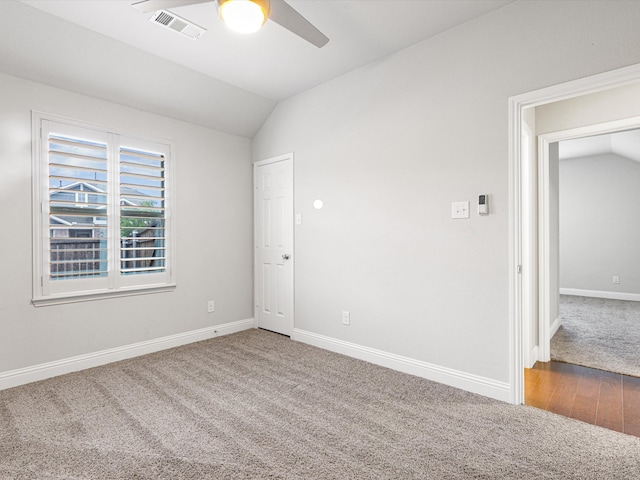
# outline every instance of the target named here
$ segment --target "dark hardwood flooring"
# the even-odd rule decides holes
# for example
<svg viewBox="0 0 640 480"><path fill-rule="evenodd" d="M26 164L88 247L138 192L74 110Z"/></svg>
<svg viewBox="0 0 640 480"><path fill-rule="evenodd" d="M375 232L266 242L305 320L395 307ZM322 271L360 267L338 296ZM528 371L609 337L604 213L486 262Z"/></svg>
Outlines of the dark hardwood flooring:
<svg viewBox="0 0 640 480"><path fill-rule="evenodd" d="M560 362L537 362L532 369L525 369L525 404L616 431L640 437L640 378L628 376Z"/></svg>

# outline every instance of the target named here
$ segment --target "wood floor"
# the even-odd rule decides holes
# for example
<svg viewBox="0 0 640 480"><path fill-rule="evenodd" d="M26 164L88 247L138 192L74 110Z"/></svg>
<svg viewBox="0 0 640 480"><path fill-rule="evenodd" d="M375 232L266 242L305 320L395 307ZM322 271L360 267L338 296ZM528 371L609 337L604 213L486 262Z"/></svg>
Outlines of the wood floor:
<svg viewBox="0 0 640 480"><path fill-rule="evenodd" d="M525 369L525 404L613 430L640 437L640 378L627 376L560 362L537 362L532 369Z"/></svg>

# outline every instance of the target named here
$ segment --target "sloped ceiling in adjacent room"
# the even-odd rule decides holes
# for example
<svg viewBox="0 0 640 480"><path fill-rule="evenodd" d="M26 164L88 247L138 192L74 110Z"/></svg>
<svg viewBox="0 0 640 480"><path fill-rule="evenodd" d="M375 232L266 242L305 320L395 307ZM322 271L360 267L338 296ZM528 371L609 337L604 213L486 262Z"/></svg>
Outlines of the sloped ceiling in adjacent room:
<svg viewBox="0 0 640 480"><path fill-rule="evenodd" d="M576 158L611 153L621 156L633 161L640 162L640 129L626 131L587 137L563 141L559 143L559 159L563 159Z"/></svg>

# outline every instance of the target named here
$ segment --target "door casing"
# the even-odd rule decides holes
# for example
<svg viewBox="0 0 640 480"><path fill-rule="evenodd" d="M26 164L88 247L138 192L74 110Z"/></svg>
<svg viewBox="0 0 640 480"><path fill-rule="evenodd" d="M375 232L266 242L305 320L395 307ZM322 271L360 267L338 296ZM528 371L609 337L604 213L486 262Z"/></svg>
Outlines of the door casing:
<svg viewBox="0 0 640 480"><path fill-rule="evenodd" d="M523 197L523 182L526 181L525 172L533 166L523 163L522 147L523 123L523 113L525 109L619 87L640 81L640 64L631 66L527 93L509 98L509 279L509 383L510 387L509 398L512 404L524 404L524 368L525 364L524 341L524 331L530 326L523 323L528 316L523 313L523 305L530 305L538 300L524 297L531 294L531 289L523 290L523 278L527 275L530 282L536 281L534 269L523 270L523 258L530 256L532 252L527 250L527 245L536 245L535 239L538 234L537 229L531 226L537 222L526 222L522 220L528 215L535 214L537 200L534 195ZM547 267L538 261L538 269ZM545 271L539 271L541 278L545 275ZM533 157L528 160L538 162L537 158ZM544 254L538 253L539 261ZM522 241L526 237L529 241Z"/></svg>

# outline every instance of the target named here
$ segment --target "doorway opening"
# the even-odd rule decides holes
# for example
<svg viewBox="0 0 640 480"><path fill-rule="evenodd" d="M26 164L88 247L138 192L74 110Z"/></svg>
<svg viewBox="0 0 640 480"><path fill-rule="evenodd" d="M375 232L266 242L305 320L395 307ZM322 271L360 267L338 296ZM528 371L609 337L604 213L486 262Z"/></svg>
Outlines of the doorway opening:
<svg viewBox="0 0 640 480"><path fill-rule="evenodd" d="M640 419L637 414L640 403L640 369L637 365L637 350L640 343L640 283L636 285L635 278L640 270L640 258L635 247L640 236L640 222L635 221L640 180L640 116L538 135L539 195L541 199L538 218L540 238L540 300L547 300L539 305L538 343L525 361L525 404L624 433L640 436Z"/></svg>
<svg viewBox="0 0 640 480"><path fill-rule="evenodd" d="M549 151L557 142L550 142L552 137L547 137L547 146L541 145L543 135L569 129L553 128L543 131L536 123L536 109L550 107L563 101L580 102L586 100L590 95L600 94L640 84L640 64L614 71L552 87L511 98L509 102L510 124L509 144L510 156L511 253L510 258L511 353L510 379L512 403L524 404L524 369L539 359L548 359L549 351L548 342L552 326L550 318L554 305L554 296L559 296L556 271L551 271L550 265L557 264L557 251L549 248L550 237L549 222L555 220L550 205L558 199L550 198L548 184L544 185L544 179L549 178L548 165L538 159L536 148ZM585 118L582 127L614 120L607 118L596 120ZM556 123L560 125L565 118L556 118ZM627 119L635 115L626 114L619 117Z"/></svg>
<svg viewBox="0 0 640 480"><path fill-rule="evenodd" d="M551 340L562 326L561 309L568 315L597 315L596 306L605 302L588 302L573 296L625 300L640 300L640 278L636 279L640 271L640 262L633 238L640 239L640 224L634 221L636 206L640 201L640 195L636 194L640 181L640 149L640 116L538 135L538 214L537 223L539 244L538 257L539 287L537 359L532 351L524 367L531 367L535 360L547 362L552 359ZM605 358L576 362L582 365L597 368L608 365ZM605 345L585 338L585 348L600 349ZM588 358L587 351L580 357L567 351L568 359ZM599 309L623 308L613 302ZM626 280L620 284L621 273ZM602 356L607 357L607 352L602 350ZM633 373L623 369L620 373ZM639 234L635 233L637 223Z"/></svg>

